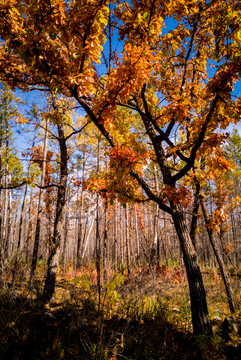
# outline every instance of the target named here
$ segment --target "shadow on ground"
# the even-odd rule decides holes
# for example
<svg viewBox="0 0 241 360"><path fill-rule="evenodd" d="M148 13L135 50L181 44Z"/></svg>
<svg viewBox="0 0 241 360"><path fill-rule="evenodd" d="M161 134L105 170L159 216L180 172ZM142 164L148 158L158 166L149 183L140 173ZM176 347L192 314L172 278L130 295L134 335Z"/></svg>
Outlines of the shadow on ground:
<svg viewBox="0 0 241 360"><path fill-rule="evenodd" d="M197 338L179 331L167 319L164 311L160 311L154 318L144 318L138 321L134 319L116 316L105 320L103 314L98 315L95 304L88 299L83 301L77 305L66 302L62 304L53 304L49 307L44 305L38 300L30 300L24 297L4 293L0 298L0 360L38 360L42 359L51 360L69 359L73 360L112 359L154 360L159 359L177 360L182 359L188 360L199 359L219 359L238 360L241 348L225 342L216 336L212 338L203 336Z"/></svg>

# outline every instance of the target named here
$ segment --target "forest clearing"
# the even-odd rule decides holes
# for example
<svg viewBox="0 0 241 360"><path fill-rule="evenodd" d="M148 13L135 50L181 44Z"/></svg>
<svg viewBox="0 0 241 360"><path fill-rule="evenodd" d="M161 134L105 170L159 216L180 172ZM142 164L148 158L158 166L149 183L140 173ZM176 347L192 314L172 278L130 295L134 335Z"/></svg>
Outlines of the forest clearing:
<svg viewBox="0 0 241 360"><path fill-rule="evenodd" d="M241 3L234 0L117 0L2 0L0 6L0 144L0 359L130 359L238 359L240 351L241 203L241 139L240 130L241 108Z"/></svg>

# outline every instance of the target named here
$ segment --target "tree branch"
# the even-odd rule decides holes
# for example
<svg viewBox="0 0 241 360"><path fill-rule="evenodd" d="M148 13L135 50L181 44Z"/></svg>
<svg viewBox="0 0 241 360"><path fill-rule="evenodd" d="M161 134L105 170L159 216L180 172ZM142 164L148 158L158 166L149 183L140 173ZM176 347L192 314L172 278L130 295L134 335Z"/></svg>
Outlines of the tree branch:
<svg viewBox="0 0 241 360"><path fill-rule="evenodd" d="M79 130L75 130L73 131L67 136L65 138L66 141L71 137L74 135L78 134L84 130L86 126L90 123L88 121L86 124L82 126Z"/></svg>
<svg viewBox="0 0 241 360"><path fill-rule="evenodd" d="M212 103L209 111L205 121L200 132L197 140L191 151L188 161L184 167L176 174L173 177L174 182L175 182L182 178L192 167L196 158L196 154L198 150L202 144L206 133L207 127L211 119L216 107L217 103L219 99L219 94L216 94L216 95Z"/></svg>

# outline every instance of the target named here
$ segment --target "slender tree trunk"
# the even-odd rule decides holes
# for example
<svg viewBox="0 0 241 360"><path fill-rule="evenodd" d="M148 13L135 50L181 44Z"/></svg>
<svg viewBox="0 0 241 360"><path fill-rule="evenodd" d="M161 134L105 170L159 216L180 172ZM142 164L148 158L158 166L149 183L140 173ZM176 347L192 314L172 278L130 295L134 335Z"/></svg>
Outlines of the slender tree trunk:
<svg viewBox="0 0 241 360"><path fill-rule="evenodd" d="M9 190L8 195L8 207L7 214L8 214L6 226L6 230L5 247L5 256L4 254L5 259L8 259L10 251L11 237L12 219L12 190ZM15 245L14 242L14 238L13 241L13 246ZM11 180L9 176L9 178L9 183Z"/></svg>
<svg viewBox="0 0 241 360"><path fill-rule="evenodd" d="M4 247L2 235L2 224L3 220L2 216L3 204L3 191L4 190L0 189L0 280L1 280L3 269L3 262L2 264L3 258L3 249ZM3 124L1 120L0 123L0 186L4 185L3 184L3 178L2 174L3 170L2 168L3 164L2 158L3 146Z"/></svg>
<svg viewBox="0 0 241 360"><path fill-rule="evenodd" d="M80 268L81 264L81 258L82 258L81 254L83 242L83 224L82 220L83 216L83 204L84 206L83 199L84 193L83 189L83 185L82 185L81 190L80 199L80 203L79 222L78 230L77 243L77 256L76 267L79 268ZM82 184L83 184L85 178L85 149L83 153L82 168Z"/></svg>
<svg viewBox="0 0 241 360"><path fill-rule="evenodd" d="M89 220L91 216L91 208L89 207L87 211L87 215L85 221L83 235L82 239L83 249L81 252L81 263L83 262L86 251L89 244L90 234L92 230L93 224L93 222L94 220L95 222L96 215L93 215L93 220L88 228L89 222ZM96 209L95 210L96 212Z"/></svg>
<svg viewBox="0 0 241 360"><path fill-rule="evenodd" d="M116 273L118 269L118 224L118 208L117 201L115 201L114 216L114 269Z"/></svg>
<svg viewBox="0 0 241 360"><path fill-rule="evenodd" d="M90 235L92 231L93 230L94 222L96 219L96 213L94 216L93 214L93 218L91 223L90 224L87 235L85 235L84 239L82 255L81 256L81 262L83 261L88 245L89 245ZM86 228L87 230L87 225Z"/></svg>
<svg viewBox="0 0 241 360"><path fill-rule="evenodd" d="M64 134L64 128L62 123L58 123L58 136L60 152L60 181L58 185L57 196L56 211L54 225L54 229L52 241L50 245L50 251L48 261L48 266L43 293L43 300L46 304L51 300L54 294L56 279L57 272L59 265L60 246L61 242L62 234L62 225L64 217L64 209L66 193L67 179L68 173L67 168L68 158L66 142Z"/></svg>
<svg viewBox="0 0 241 360"><path fill-rule="evenodd" d="M25 248L26 258L26 262L28 262L29 258L29 248L31 240L33 236L33 217L31 216L32 210L32 203L33 199L32 190L31 188L29 199L28 216L28 222L25 230L26 238Z"/></svg>
<svg viewBox="0 0 241 360"><path fill-rule="evenodd" d="M96 198L96 236L95 240L96 256L96 260L97 280L98 300L98 313L100 312L101 292L101 274L100 270L101 250L101 242L99 225L99 194L97 191ZM100 162L100 148L99 139L98 137L97 154L97 164L96 169L97 177L99 176Z"/></svg>
<svg viewBox="0 0 241 360"><path fill-rule="evenodd" d="M40 188L39 191L39 197L38 206L37 217L35 233L34 244L32 260L30 275L30 284L32 284L34 280L36 270L38 255L39 246L40 238L41 225L43 206L43 197L44 193L42 188ZM44 138L43 159L42 171L41 178L41 187L43 187L45 183L46 167L47 152L48 134L48 123L46 120L46 126Z"/></svg>
<svg viewBox="0 0 241 360"><path fill-rule="evenodd" d="M135 234L136 242L137 256L137 260L139 275L141 271L140 252L140 245L139 240L138 223L137 215L136 204L135 206Z"/></svg>
<svg viewBox="0 0 241 360"><path fill-rule="evenodd" d="M80 207L78 223L77 238L77 242L76 261L76 269L79 269L81 266L81 256L83 241L83 224L82 220L83 216L83 190L81 190L80 201Z"/></svg>
<svg viewBox="0 0 241 360"><path fill-rule="evenodd" d="M154 217L153 228L154 226L153 233L153 242L151 250L151 262L150 260L151 265L157 265L159 261L158 254L158 224L159 212L159 208L158 204L154 204Z"/></svg>
<svg viewBox="0 0 241 360"><path fill-rule="evenodd" d="M212 329L210 323L206 299L206 295L204 287L201 272L197 260L197 255L195 250L188 230L183 217L182 210L178 207L173 206L172 211L172 217L174 224L179 240L182 251L188 279L190 295L192 316L193 332L196 335L201 334L206 331L211 333Z"/></svg>
<svg viewBox="0 0 241 360"><path fill-rule="evenodd" d="M21 247L22 234L23 226L23 221L25 206L27 193L28 187L26 184L24 191L22 203L19 222L18 236L17 249L19 250Z"/></svg>
<svg viewBox="0 0 241 360"><path fill-rule="evenodd" d="M163 231L164 229L164 234L163 251L165 256L166 266L168 266L169 254L169 245L170 241L169 240L169 236L168 232L167 223L166 215L165 213L163 214L164 220L164 226Z"/></svg>
<svg viewBox="0 0 241 360"><path fill-rule="evenodd" d="M124 222L122 220L122 209L120 206L119 217L119 250L121 259L120 264L120 268L123 275L124 272Z"/></svg>
<svg viewBox="0 0 241 360"><path fill-rule="evenodd" d="M8 214L9 204L9 190L7 189L9 182L9 148L8 129L8 125L6 122L6 152L5 157L6 155L5 174L5 179L4 184L6 188L4 190L4 216L3 220L2 233L4 248L4 254L6 251L6 245L7 231L7 227L9 212Z"/></svg>
<svg viewBox="0 0 241 360"><path fill-rule="evenodd" d="M21 201L20 197L16 202L11 200L12 206L12 210L9 211L12 213L11 219L8 225L9 226L8 230L9 236L10 245L13 243L15 243L15 239L18 238L18 232L19 228L18 219L18 214L21 202ZM19 190L21 191L20 188Z"/></svg>
<svg viewBox="0 0 241 360"><path fill-rule="evenodd" d="M210 227L210 222L207 208L203 198L199 197L200 202L204 218L209 239L219 266L222 278L224 283L227 296L230 310L233 314L235 311L235 303L233 291L229 280L225 265L219 248L214 238L212 230Z"/></svg>
<svg viewBox="0 0 241 360"><path fill-rule="evenodd" d="M3 275L4 271L3 266L4 252L4 248L3 239L1 233L2 235L2 203L3 199L2 195L2 191L0 189L0 285L1 283L1 279Z"/></svg>
<svg viewBox="0 0 241 360"><path fill-rule="evenodd" d="M64 240L62 254L62 276L64 277L65 272L66 268L66 258L67 258L66 254L67 250L68 234L69 220L69 213L67 208L65 216L64 237Z"/></svg>
<svg viewBox="0 0 241 360"><path fill-rule="evenodd" d="M107 264L108 260L107 257L108 253L107 249L108 245L108 234L107 221L108 205L108 201L107 196L106 194L104 209L104 227L103 244L103 265L104 277L103 275L104 284L107 283Z"/></svg>
<svg viewBox="0 0 241 360"><path fill-rule="evenodd" d="M125 213L126 229L125 236L126 234L125 239L126 255L126 259L127 269L128 275L130 275L130 251L129 247L130 243L129 228L129 208L128 204L126 204Z"/></svg>
<svg viewBox="0 0 241 360"><path fill-rule="evenodd" d="M1 223L1 233L0 235L1 239L0 260L0 275L2 276L4 272L5 264L6 257L5 256L7 248L6 249L7 231L8 218L9 214L8 212L9 206L9 190L7 189L9 181L9 133L8 120L5 116L5 122L6 126L5 133L6 150L5 157L5 174L4 185L6 188L3 192L4 203L3 210L3 215Z"/></svg>
<svg viewBox="0 0 241 360"><path fill-rule="evenodd" d="M154 203L153 206L154 206L154 210L153 215L154 215L153 228L153 241L151 251L151 262L150 260L151 265L157 265L158 261L159 263L158 252L158 224L159 212L159 208L158 204ZM155 164L153 169L154 173L154 185L156 193L158 194L159 190L157 175L157 171L156 166Z"/></svg>
<svg viewBox="0 0 241 360"><path fill-rule="evenodd" d="M235 218L233 210L230 215L231 215L231 226L232 238L232 242L234 245L235 250L234 255L234 263L235 267L238 267L239 261L240 244L239 241L238 231L237 231L235 222L238 220L236 219Z"/></svg>

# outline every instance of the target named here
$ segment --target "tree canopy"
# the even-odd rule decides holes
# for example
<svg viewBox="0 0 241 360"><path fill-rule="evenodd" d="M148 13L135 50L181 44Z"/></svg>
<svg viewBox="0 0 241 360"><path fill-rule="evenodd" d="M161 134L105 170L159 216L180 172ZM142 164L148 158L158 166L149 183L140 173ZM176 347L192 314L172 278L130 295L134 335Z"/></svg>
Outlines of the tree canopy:
<svg viewBox="0 0 241 360"><path fill-rule="evenodd" d="M185 189L176 184L193 168L195 159L205 153L214 156L218 155L216 149L226 136L218 130L223 130L232 122L236 123L240 116L240 97L235 96L235 83L238 81L241 69L240 46L240 5L235 1L135 1L129 2L85 1L3 1L0 8L1 16L4 20L0 26L1 46L1 78L12 86L28 90L36 87L73 97L77 100L114 149L108 154L115 159L119 157L151 199L157 199L156 195L147 184L135 164L143 162L143 155L152 159L160 165L164 182L163 196L158 199L160 206L166 210L166 193L170 193L168 186L179 189L173 191L185 194ZM118 106L132 109L124 118L117 112ZM129 127L123 135L122 129L129 120L135 129L131 132ZM123 49L117 52L114 47L117 40ZM171 18L175 25L171 30L167 23ZM146 140L144 134L148 135L150 142ZM141 123L133 113L137 113Z"/></svg>

